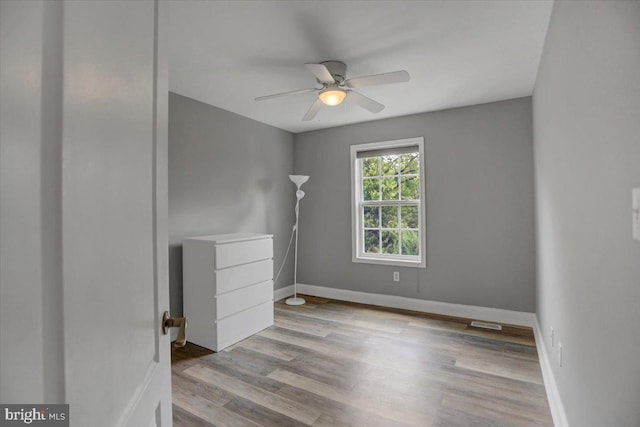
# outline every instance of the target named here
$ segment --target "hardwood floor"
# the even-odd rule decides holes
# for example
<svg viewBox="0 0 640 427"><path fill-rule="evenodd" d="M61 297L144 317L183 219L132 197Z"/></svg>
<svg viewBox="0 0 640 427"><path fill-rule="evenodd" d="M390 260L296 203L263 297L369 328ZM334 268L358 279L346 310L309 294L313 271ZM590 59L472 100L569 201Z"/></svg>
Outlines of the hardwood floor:
<svg viewBox="0 0 640 427"><path fill-rule="evenodd" d="M286 306L283 301L275 302L275 325L217 354L189 343L184 349L172 349L174 426L365 426L476 427L519 426L553 426L531 330L526 328L505 328L501 333L471 328L466 320L336 301L306 296L307 304L302 306Z"/></svg>

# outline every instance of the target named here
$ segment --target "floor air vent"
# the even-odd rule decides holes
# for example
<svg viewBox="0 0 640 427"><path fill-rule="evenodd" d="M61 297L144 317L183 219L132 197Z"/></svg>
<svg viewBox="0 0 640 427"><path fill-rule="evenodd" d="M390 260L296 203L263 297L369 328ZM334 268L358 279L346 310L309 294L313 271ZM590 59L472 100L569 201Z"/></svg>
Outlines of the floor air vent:
<svg viewBox="0 0 640 427"><path fill-rule="evenodd" d="M502 330L502 325L477 321L472 321L471 324L472 327L476 327L481 328L495 330Z"/></svg>

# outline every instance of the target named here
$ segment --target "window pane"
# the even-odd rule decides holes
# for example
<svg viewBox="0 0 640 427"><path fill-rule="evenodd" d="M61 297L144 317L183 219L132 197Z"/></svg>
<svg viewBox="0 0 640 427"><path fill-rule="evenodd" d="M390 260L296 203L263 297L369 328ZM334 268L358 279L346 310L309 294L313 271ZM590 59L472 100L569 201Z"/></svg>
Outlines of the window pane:
<svg viewBox="0 0 640 427"><path fill-rule="evenodd" d="M391 155L389 156L383 156L379 159L381 159L381 175L386 176L398 175L398 155Z"/></svg>
<svg viewBox="0 0 640 427"><path fill-rule="evenodd" d="M382 228L398 228L398 210L397 206L382 206Z"/></svg>
<svg viewBox="0 0 640 427"><path fill-rule="evenodd" d="M362 159L362 171L363 177L373 177L379 175L379 159L376 157L372 158L368 158Z"/></svg>
<svg viewBox="0 0 640 427"><path fill-rule="evenodd" d="M398 200L399 196L398 191L398 178L394 177L392 178L382 178L382 200Z"/></svg>
<svg viewBox="0 0 640 427"><path fill-rule="evenodd" d="M418 206L401 206L401 228L413 228L418 229Z"/></svg>
<svg viewBox="0 0 640 427"><path fill-rule="evenodd" d="M382 253L389 254L399 254L398 239L398 231L382 231Z"/></svg>
<svg viewBox="0 0 640 427"><path fill-rule="evenodd" d="M402 180L402 200L419 200L419 177L415 176L416 177L402 177L401 182Z"/></svg>
<svg viewBox="0 0 640 427"><path fill-rule="evenodd" d="M352 202L352 213L360 216L353 219L353 224L359 225L359 230L353 230L358 242L354 242L356 257L366 261L375 260L384 263L406 261L410 263L418 262L426 251L420 247L423 242L421 238L425 208L421 190L423 185L422 178L422 143L419 138L408 140L406 145L399 145L394 142L366 145L366 152L356 151L355 161L351 162L351 176L357 180L352 183L358 190Z"/></svg>
<svg viewBox="0 0 640 427"><path fill-rule="evenodd" d="M365 252L368 253L379 253L379 230L365 230L364 234Z"/></svg>
<svg viewBox="0 0 640 427"><path fill-rule="evenodd" d="M379 200L379 178L369 178L367 179L363 179L363 200Z"/></svg>
<svg viewBox="0 0 640 427"><path fill-rule="evenodd" d="M419 167L418 156L418 152L414 153L404 154L399 157L400 170L402 174L417 174Z"/></svg>
<svg viewBox="0 0 640 427"><path fill-rule="evenodd" d="M419 255L418 231L410 230L402 230L402 255Z"/></svg>
<svg viewBox="0 0 640 427"><path fill-rule="evenodd" d="M363 223L365 228L379 228L379 207L364 206L363 211Z"/></svg>

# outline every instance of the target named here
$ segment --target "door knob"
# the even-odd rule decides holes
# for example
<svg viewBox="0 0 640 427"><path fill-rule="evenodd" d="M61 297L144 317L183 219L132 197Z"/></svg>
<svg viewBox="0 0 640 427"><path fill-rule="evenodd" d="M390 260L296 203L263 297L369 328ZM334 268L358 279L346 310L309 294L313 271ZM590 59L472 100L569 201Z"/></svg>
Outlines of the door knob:
<svg viewBox="0 0 640 427"><path fill-rule="evenodd" d="M176 348L180 348L185 347L186 343L186 331L187 321L185 317L169 317L168 311L164 311L162 319L162 330L165 335L168 333L169 328L175 327L179 327L179 333L174 345Z"/></svg>

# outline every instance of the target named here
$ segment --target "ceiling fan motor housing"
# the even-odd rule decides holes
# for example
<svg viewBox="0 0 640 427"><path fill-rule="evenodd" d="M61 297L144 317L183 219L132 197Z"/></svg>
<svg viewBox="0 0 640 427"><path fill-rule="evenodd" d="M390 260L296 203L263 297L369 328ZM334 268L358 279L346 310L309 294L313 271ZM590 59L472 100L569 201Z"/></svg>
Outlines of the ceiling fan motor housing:
<svg viewBox="0 0 640 427"><path fill-rule="evenodd" d="M346 64L340 61L325 61L320 63L325 66L338 84L341 85L344 83L346 76L346 72L347 68ZM316 79L320 84L320 81Z"/></svg>

